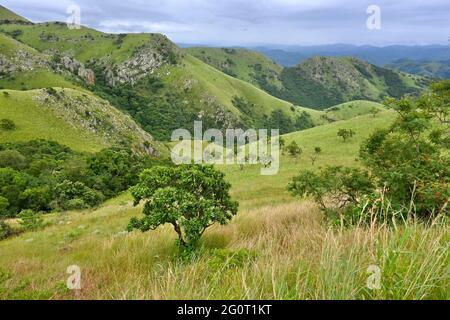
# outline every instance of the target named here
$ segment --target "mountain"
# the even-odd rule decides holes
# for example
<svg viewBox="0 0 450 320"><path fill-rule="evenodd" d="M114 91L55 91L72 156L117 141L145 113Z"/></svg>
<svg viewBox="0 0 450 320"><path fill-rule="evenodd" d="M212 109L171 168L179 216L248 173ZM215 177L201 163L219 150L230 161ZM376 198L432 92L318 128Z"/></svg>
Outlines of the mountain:
<svg viewBox="0 0 450 320"><path fill-rule="evenodd" d="M342 44L334 45L308 46L261 47L251 48L264 54L279 64L284 66L291 67L296 65L314 56L336 56L340 57L351 56L367 61L378 66L382 66L390 63L396 60L405 58L413 60L419 60L423 59L432 60L448 60L450 56L450 47L443 45L413 46L407 46L397 45L381 47L369 46L358 46Z"/></svg>
<svg viewBox="0 0 450 320"><path fill-rule="evenodd" d="M227 74L233 77L243 80L264 89L264 84L280 88L282 88L281 75L283 67L270 60L264 55L255 51L245 49L233 48L217 48L194 47L185 49L185 51L206 63Z"/></svg>
<svg viewBox="0 0 450 320"><path fill-rule="evenodd" d="M30 68L21 68L11 71L2 66L3 74L0 86L7 89L37 89L52 86L83 88L107 100L114 106L129 114L148 132L159 140L168 140L173 130L180 128L192 129L194 120L203 120L204 128L253 127L279 127L283 133L313 126L315 122L321 116L316 111L299 107L275 97L246 82L227 75L180 49L162 34L107 34L84 27L78 30L69 30L65 24L56 22L30 25L8 23L0 25L0 32L10 39L15 38L16 46L26 46L27 50L17 49L14 57L8 57L14 61L21 60L22 51L35 50L31 53L38 61ZM29 75L30 81L16 80L24 78ZM3 54L0 59L8 60ZM11 73L20 73L20 77Z"/></svg>
<svg viewBox="0 0 450 320"><path fill-rule="evenodd" d="M409 59L399 59L391 62L384 67L412 74L415 74L428 77L444 79L450 79L450 60L441 61L431 60L417 60L417 61Z"/></svg>
<svg viewBox="0 0 450 320"><path fill-rule="evenodd" d="M189 48L185 50L208 64L233 76L252 83L274 96L290 102L296 105L300 105L310 108L322 110L335 105L355 100L366 100L380 102L387 96L398 98L406 94L416 94L429 84L429 79L378 67L361 60L349 57L314 57L307 60L295 67L288 67L284 68L258 53L242 49L194 48Z"/></svg>
<svg viewBox="0 0 450 320"><path fill-rule="evenodd" d="M25 18L18 15L6 8L0 5L0 23L14 22L17 23L31 23L30 21Z"/></svg>
<svg viewBox="0 0 450 320"><path fill-rule="evenodd" d="M287 100L310 108L323 109L338 104L354 100L367 100L379 102L389 96L399 98L406 94L418 94L429 84L429 80L422 77L398 72L378 67L361 60L351 57L315 57L307 60L296 67L284 69L281 77L285 90L279 92L270 87L268 92Z"/></svg>

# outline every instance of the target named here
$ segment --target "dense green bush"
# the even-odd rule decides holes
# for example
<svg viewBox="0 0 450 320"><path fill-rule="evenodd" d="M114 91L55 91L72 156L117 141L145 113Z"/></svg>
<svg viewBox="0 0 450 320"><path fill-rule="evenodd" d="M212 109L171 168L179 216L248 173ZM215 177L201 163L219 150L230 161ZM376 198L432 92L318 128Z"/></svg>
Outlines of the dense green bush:
<svg viewBox="0 0 450 320"><path fill-rule="evenodd" d="M0 144L0 202L1 216L14 216L23 210L28 209L38 212L49 212L53 210L72 210L89 208L98 205L102 200L113 197L138 182L138 176L142 169L150 167L157 161L147 156L138 156L128 150L114 149L107 149L94 154L78 153L53 141L37 140L24 143L14 143Z"/></svg>

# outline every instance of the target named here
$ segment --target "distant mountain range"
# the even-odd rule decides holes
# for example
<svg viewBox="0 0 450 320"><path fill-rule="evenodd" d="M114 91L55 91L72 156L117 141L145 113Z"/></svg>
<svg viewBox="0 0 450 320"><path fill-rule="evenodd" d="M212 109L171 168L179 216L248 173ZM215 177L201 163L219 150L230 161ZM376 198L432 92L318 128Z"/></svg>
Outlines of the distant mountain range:
<svg viewBox="0 0 450 320"><path fill-rule="evenodd" d="M414 74L430 77L444 79L450 79L450 59L444 61L422 60L400 59L386 65L385 67L409 73Z"/></svg>
<svg viewBox="0 0 450 320"><path fill-rule="evenodd" d="M381 66L388 64L400 59L421 60L450 60L450 47L443 45L413 46L394 45L385 47L365 46L358 46L342 44L333 45L286 47L259 47L251 48L264 54L279 64L286 66L294 66L314 56L332 56L336 57L347 56L357 57L376 65Z"/></svg>
<svg viewBox="0 0 450 320"><path fill-rule="evenodd" d="M232 76L251 83L272 95L295 104L310 108L322 110L338 104L354 100L366 100L380 102L387 96L399 98L406 94L417 94L430 84L430 78L405 73L376 66L360 59L352 57L332 57L316 56L308 59L294 67L283 67L275 63L260 53L246 49L214 48L198 47L200 48L187 48L185 51L219 70Z"/></svg>

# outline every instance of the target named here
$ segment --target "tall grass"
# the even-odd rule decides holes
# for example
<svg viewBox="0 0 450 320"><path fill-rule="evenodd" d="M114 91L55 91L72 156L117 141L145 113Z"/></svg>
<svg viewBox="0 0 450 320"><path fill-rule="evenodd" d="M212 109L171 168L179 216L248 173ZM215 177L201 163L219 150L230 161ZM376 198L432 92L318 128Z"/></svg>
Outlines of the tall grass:
<svg viewBox="0 0 450 320"><path fill-rule="evenodd" d="M127 299L449 299L449 234L448 225L437 222L430 227L415 221L409 221L395 228L386 226L356 227L351 229L330 227L313 203L303 202L251 210L241 213L229 226L217 226L207 232L197 255L188 260L179 258L174 242L175 234L169 227L148 233L119 234L131 216L138 214L138 210L115 204L92 213L78 214L63 217L64 224L59 223L48 229L0 243L0 298ZM66 267L75 264L82 268L82 291L75 292L65 289ZM368 268L373 264L381 269L380 290L370 290L367 285Z"/></svg>

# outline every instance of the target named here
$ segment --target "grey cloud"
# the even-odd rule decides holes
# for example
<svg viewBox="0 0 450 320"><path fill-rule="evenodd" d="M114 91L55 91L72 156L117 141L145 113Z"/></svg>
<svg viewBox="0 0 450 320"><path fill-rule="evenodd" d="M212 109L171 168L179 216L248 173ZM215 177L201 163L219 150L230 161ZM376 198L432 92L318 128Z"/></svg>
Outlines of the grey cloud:
<svg viewBox="0 0 450 320"><path fill-rule="evenodd" d="M53 1L49 0L3 0L2 4L33 20L39 21L62 20L66 18L65 8L70 4L78 4L82 11L82 24L108 32L159 32L167 34L172 40L179 42L200 43L222 45L277 44L317 44L321 43L386 44L410 44L445 43L450 35L450 1L446 0L361 0L196 0L133 0L129 1L119 0L104 1L100 0ZM378 31L371 31L366 28L367 7L373 4L380 6L382 14L382 29Z"/></svg>

